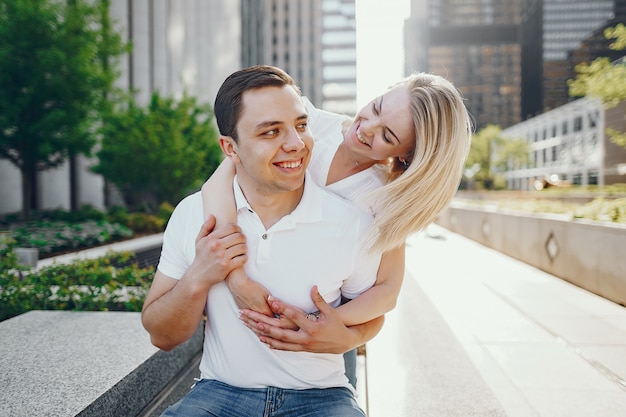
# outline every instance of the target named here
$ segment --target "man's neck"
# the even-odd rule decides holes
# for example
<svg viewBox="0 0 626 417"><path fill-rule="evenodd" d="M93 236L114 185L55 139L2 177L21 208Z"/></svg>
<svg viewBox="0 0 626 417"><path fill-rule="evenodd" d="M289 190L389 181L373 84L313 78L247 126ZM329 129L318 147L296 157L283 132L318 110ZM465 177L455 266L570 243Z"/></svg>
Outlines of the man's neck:
<svg viewBox="0 0 626 417"><path fill-rule="evenodd" d="M239 185L245 197L253 211L258 215L266 229L270 229L275 224L282 218L292 212L297 207L301 200L304 190L304 185L297 190L286 192L277 192L273 193L256 190L251 190L239 181Z"/></svg>

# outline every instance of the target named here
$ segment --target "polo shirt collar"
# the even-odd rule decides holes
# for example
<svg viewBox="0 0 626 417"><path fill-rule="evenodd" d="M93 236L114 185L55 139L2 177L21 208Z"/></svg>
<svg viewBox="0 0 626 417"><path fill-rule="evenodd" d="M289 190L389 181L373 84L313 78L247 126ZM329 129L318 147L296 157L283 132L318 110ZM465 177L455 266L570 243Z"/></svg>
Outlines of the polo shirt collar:
<svg viewBox="0 0 626 417"><path fill-rule="evenodd" d="M325 191L314 183L308 172L305 175L304 191L301 200L294 210L282 219L289 218L290 222L299 223L312 223L322 220L322 216L323 210L322 203ZM245 197L238 183L236 174L235 174L233 185L236 207L238 212L243 209L253 212L255 212Z"/></svg>

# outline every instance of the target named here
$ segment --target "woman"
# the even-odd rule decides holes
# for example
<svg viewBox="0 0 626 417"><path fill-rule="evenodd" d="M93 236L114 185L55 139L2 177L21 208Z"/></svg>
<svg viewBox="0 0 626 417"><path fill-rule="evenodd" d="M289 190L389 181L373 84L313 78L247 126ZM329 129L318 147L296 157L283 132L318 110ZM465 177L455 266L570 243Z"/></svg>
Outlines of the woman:
<svg viewBox="0 0 626 417"><path fill-rule="evenodd" d="M375 285L356 299L337 308L338 313L346 326L363 323L384 314L394 308L404 274L404 243L408 236L424 228L435 220L448 205L458 188L471 137L471 123L461 95L451 83L439 76L417 72L407 77L373 100L360 111L352 121L348 117L316 109L305 99L309 116L309 127L316 141L308 172L314 181L372 213L373 219L365 242L369 250L383 253ZM232 194L232 182L235 167L226 159L202 188L205 216L213 212L220 222L235 222L234 199L221 197ZM272 313L267 303L268 291L248 279L241 269L232 272L227 281L239 308L257 311L271 317Z"/></svg>

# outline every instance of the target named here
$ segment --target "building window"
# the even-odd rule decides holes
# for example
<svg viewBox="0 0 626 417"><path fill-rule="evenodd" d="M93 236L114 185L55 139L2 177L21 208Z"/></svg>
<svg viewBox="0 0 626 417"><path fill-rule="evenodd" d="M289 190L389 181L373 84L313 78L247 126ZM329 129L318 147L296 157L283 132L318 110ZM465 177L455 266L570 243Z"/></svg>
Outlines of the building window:
<svg viewBox="0 0 626 417"><path fill-rule="evenodd" d="M577 116L574 120L574 132L577 132L582 130L582 122L583 120L581 116Z"/></svg>

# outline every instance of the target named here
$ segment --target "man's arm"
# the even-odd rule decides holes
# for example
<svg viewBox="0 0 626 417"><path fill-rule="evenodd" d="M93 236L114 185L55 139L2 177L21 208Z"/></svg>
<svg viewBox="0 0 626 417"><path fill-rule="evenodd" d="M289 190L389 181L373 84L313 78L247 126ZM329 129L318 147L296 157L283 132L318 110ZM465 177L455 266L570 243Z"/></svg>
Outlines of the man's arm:
<svg viewBox="0 0 626 417"><path fill-rule="evenodd" d="M196 255L192 264L179 281L157 271L142 310L142 323L150 335L153 344L163 350L170 350L189 339L199 326L211 286L223 280L232 269L242 266L247 261L245 239L239 227L231 224L215 229L215 217L211 215L202 226L195 241Z"/></svg>
<svg viewBox="0 0 626 417"><path fill-rule="evenodd" d="M378 317L368 322L354 326L346 327L333 307L327 304L319 293L316 286L312 288L311 297L319 311L319 317L315 320L307 319L307 314L300 309L275 299L268 300L270 305L275 314L290 320L298 326L298 330L286 329L280 318L271 318L250 310L241 310L241 320L258 335L260 340L275 349L293 351L305 351L319 353L343 353L351 350L371 340L381 329L384 323L384 316Z"/></svg>

